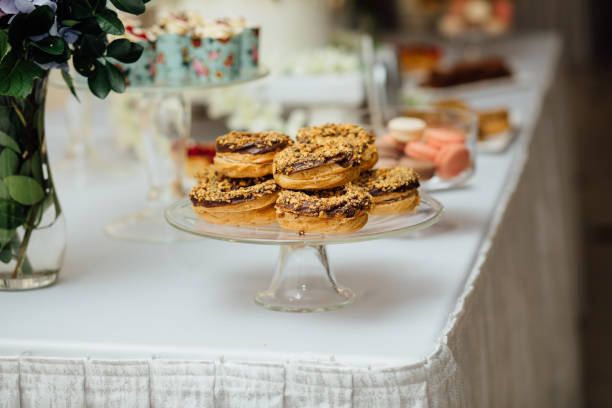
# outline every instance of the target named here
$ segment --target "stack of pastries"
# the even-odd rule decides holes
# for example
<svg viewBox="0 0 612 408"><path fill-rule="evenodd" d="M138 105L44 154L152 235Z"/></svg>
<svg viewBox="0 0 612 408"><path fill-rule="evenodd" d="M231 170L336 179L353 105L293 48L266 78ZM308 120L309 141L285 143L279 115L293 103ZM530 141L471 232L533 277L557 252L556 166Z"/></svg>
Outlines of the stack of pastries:
<svg viewBox="0 0 612 408"><path fill-rule="evenodd" d="M396 167L372 170L378 159L374 135L360 126L330 123L320 126L305 127L298 132L294 141L287 135L277 132L231 132L216 139L215 164L199 176L199 183L189 192L193 210L205 221L217 224L236 225L264 225L276 222L283 228L299 232L347 233L361 229L367 223L368 214L383 215L414 211L419 202L419 182L417 173L412 169Z"/></svg>

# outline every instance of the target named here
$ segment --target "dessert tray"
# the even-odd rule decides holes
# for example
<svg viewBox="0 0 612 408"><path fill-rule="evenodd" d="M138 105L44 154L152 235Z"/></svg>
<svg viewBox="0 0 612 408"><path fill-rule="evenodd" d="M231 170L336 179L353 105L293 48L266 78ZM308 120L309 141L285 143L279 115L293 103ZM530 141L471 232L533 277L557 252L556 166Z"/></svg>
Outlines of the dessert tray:
<svg viewBox="0 0 612 408"><path fill-rule="evenodd" d="M321 233L311 233L303 234L283 229L277 224L254 227L247 226L241 227L212 224L201 220L192 209L190 200L186 198L174 203L165 212L166 220L177 229L196 235L225 241L280 246L280 252L274 276L268 289L258 292L255 297L256 303L270 310L290 312L317 312L337 309L354 302L356 295L351 289L343 287L338 284L330 267L325 245L365 241L389 237L424 229L438 222L444 213L444 206L438 201L421 190L420 195L420 204L413 213L408 213L380 216L370 216L368 222L361 230L350 233L329 234Z"/></svg>

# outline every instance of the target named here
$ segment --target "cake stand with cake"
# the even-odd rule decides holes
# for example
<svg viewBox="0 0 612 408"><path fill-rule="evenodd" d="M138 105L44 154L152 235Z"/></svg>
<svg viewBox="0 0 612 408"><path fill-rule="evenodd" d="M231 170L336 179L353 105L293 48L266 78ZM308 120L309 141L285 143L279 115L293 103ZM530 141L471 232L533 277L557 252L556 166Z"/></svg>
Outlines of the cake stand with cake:
<svg viewBox="0 0 612 408"><path fill-rule="evenodd" d="M139 118L145 162L149 183L149 188L146 207L140 212L119 218L105 225L105 233L117 238L150 242L171 242L190 238L187 234L183 234L169 227L163 217L163 210L178 198L185 196L182 184L188 138L190 131L192 106L190 96L210 89L246 83L266 76L268 72L259 66L259 27L248 24L243 18L229 18L206 21L197 13L190 11L164 13L153 26L144 28L134 21L125 22L126 32L113 40L120 41L125 38L142 46L144 50L140 59L130 64L123 64L117 61L115 65L124 76L128 85L126 92L140 96L136 108Z"/></svg>

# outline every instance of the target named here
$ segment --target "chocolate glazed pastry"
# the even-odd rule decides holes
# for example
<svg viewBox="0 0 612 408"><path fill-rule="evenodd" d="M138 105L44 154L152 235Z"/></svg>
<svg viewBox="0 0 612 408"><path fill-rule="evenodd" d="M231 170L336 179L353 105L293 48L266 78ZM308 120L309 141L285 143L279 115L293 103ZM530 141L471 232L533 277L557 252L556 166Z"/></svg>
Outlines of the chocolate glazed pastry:
<svg viewBox="0 0 612 408"><path fill-rule="evenodd" d="M333 189L307 192L285 190L281 191L275 205L278 223L284 228L302 233L316 232L331 233L346 233L359 230L367 223L369 210L372 204L372 197L363 189L350 183L345 186Z"/></svg>
<svg viewBox="0 0 612 408"><path fill-rule="evenodd" d="M370 212L372 215L386 215L414 211L415 207L419 205L420 201L418 189L419 185L419 181L417 173L413 169L398 167L391 168L382 168L365 172L354 183L366 189L373 198L374 204Z"/></svg>
<svg viewBox="0 0 612 408"><path fill-rule="evenodd" d="M263 132L255 133L233 131L216 139L216 155L214 161L215 169L220 173L228 177L236 178L255 177L259 177L272 174L272 164L274 156L292 143L288 135L277 132Z"/></svg>
<svg viewBox="0 0 612 408"><path fill-rule="evenodd" d="M263 225L275 223L275 215L274 204L278 196L279 188L271 177L239 179L225 177L216 173L212 169L208 169L201 177L198 185L192 188L190 195L193 210L205 221L217 224L240 225Z"/></svg>
<svg viewBox="0 0 612 408"><path fill-rule="evenodd" d="M296 134L296 140L301 143L316 143L333 140L331 138L341 138L353 146L361 162L360 171L370 170L376 163L378 159L378 154L375 142L375 138L374 134L357 125L328 123L321 126L304 127Z"/></svg>
<svg viewBox="0 0 612 408"><path fill-rule="evenodd" d="M299 143L285 149L275 157L273 167L274 178L277 184L284 188L300 190L319 190L332 188L346 184L356 178L359 174L360 159L355 153L353 146L343 141L324 141L326 142L309 144Z"/></svg>

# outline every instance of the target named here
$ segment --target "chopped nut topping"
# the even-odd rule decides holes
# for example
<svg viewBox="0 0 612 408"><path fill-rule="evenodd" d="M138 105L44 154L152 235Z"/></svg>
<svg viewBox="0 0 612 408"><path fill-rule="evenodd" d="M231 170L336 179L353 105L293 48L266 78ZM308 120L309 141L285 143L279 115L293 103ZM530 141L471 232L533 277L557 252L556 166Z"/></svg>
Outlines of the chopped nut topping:
<svg viewBox="0 0 612 408"><path fill-rule="evenodd" d="M252 200L277 192L279 188L270 176L257 178L229 178L216 173L211 167L204 172L199 175L199 183L191 189L190 198L194 205L209 206L217 206Z"/></svg>
<svg viewBox="0 0 612 408"><path fill-rule="evenodd" d="M362 188L349 183L345 186L327 190L322 190L310 192L302 191L282 190L279 194L276 204L277 213L289 212L298 215L304 215L315 216L323 218L342 217L352 218L359 212L369 210L373 202L372 198L368 192Z"/></svg>
<svg viewBox="0 0 612 408"><path fill-rule="evenodd" d="M366 130L360 126L349 124L341 124L327 123L320 126L305 127L299 130L296 136L296 141L303 143L314 143L333 138L341 138L355 147L357 154L361 155L368 147L374 145L375 141L375 135L371 132Z"/></svg>
<svg viewBox="0 0 612 408"><path fill-rule="evenodd" d="M414 169L399 167L381 168L364 172L354 183L366 189L371 195L376 196L382 195L386 193L407 191L419 187L419 182L418 175Z"/></svg>
<svg viewBox="0 0 612 408"><path fill-rule="evenodd" d="M324 164L332 163L336 163L343 167L352 167L360 165L359 159L355 156L353 146L343 141L329 141L313 144L298 143L284 150L276 155L274 159L273 172L276 174L290 174L318 167Z"/></svg>

